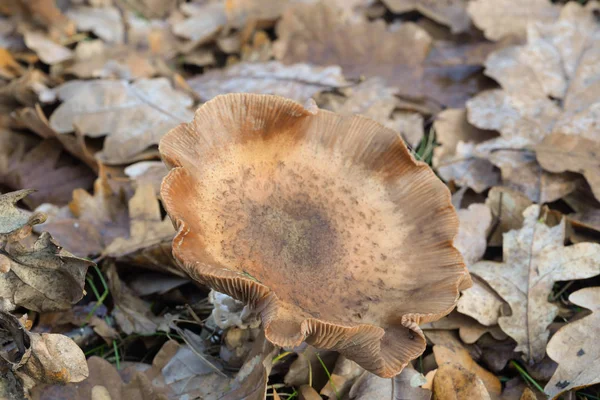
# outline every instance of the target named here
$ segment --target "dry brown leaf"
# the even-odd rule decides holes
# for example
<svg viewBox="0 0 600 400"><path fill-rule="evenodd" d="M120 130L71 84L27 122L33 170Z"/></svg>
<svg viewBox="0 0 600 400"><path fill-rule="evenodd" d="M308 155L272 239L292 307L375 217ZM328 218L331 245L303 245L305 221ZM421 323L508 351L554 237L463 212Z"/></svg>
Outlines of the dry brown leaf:
<svg viewBox="0 0 600 400"><path fill-rule="evenodd" d="M485 386L478 376L457 364L451 363L447 363L442 365L438 368L433 381L433 391L435 400L470 400L474 399L483 400L491 400L490 394L487 391Z"/></svg>
<svg viewBox="0 0 600 400"><path fill-rule="evenodd" d="M596 198L600 201L600 142L597 140L592 140L582 137L560 134L553 134L546 137L540 145L536 146L537 160L544 169L551 172L558 173L568 171L582 173L589 184Z"/></svg>
<svg viewBox="0 0 600 400"><path fill-rule="evenodd" d="M519 192L505 187L493 187L488 193L486 204L491 210L494 221L492 225L492 231L489 238L488 245L498 247L502 246L502 235L511 230L521 228L523 221L523 213L527 207L533 203L530 200Z"/></svg>
<svg viewBox="0 0 600 400"><path fill-rule="evenodd" d="M434 123L437 141L441 144L434 149L433 160L433 165L444 180L456 182L459 186L467 186L480 193L500 182L500 173L487 159L478 157L474 152L475 145L498 136L493 132L479 129L469 124L466 117L466 109L447 109L438 114Z"/></svg>
<svg viewBox="0 0 600 400"><path fill-rule="evenodd" d="M465 344L473 344L485 334L490 333L496 340L503 340L507 338L506 334L496 325L490 327L482 325L472 318L461 314L457 312L452 312L452 313L438 321L422 325L420 326L424 330L451 330L458 329L460 338Z"/></svg>
<svg viewBox="0 0 600 400"><path fill-rule="evenodd" d="M329 90L347 85L339 67L332 66L328 67L318 67L305 64L284 65L277 61L272 61L264 63L239 63L224 69L215 69L188 80L189 85L199 96L203 101L207 101L218 95L235 92L269 94L279 95L303 103L321 91Z"/></svg>
<svg viewBox="0 0 600 400"><path fill-rule="evenodd" d="M91 188L94 178L94 172L83 165L76 163L64 150L60 143L54 139L39 140L35 137L0 129L0 183L14 189L34 188L38 190L23 201L33 209L43 203L50 203L61 205L68 203L74 189L80 188L87 189Z"/></svg>
<svg viewBox="0 0 600 400"><path fill-rule="evenodd" d="M548 173L541 168L536 159L535 153L528 151L504 150L499 150L490 154L489 159L493 164L499 167L501 171L503 184L510 188L522 193L535 203L542 203L553 202L574 191L581 182L578 176L567 172L559 174Z"/></svg>
<svg viewBox="0 0 600 400"><path fill-rule="evenodd" d="M439 345L434 345L433 350L436 362L441 367L448 363L457 365L463 368L467 371L477 376L483 383L488 393L493 396L497 396L500 395L502 388L500 381L496 376L483 368L474 361L469 354L469 352L462 348L447 347ZM439 370L436 375L436 379L438 378ZM435 379L434 381L434 388L435 386Z"/></svg>
<svg viewBox="0 0 600 400"><path fill-rule="evenodd" d="M98 37L108 43L122 43L124 40L124 27L120 12L116 7L94 7L80 6L70 8L66 15L76 24L78 31L91 31Z"/></svg>
<svg viewBox="0 0 600 400"><path fill-rule="evenodd" d="M553 22L559 17L560 7L545 0L529 0L525 3L518 0L471 0L467 6L468 12L472 19L474 24L480 29L484 31L486 37L491 40L499 40L505 37L512 35L522 38L526 38L526 30L529 25L535 23L546 23Z"/></svg>
<svg viewBox="0 0 600 400"><path fill-rule="evenodd" d="M112 190L105 174L101 172L100 176L95 182L93 195L82 189L76 189L73 193L73 198L68 207L60 210L41 227L56 237L66 247L74 249L77 255L84 257L101 254L107 246L118 237L127 237L129 233L127 206L123 198Z"/></svg>
<svg viewBox="0 0 600 400"><path fill-rule="evenodd" d="M49 65L53 65L72 59L73 53L71 50L55 42L42 32L37 32L31 31L24 34L25 45L37 54L41 61Z"/></svg>
<svg viewBox="0 0 600 400"><path fill-rule="evenodd" d="M364 369L354 362L340 355L337 360L334 368L325 386L321 389L320 394L329 398L346 398L354 382L364 371Z"/></svg>
<svg viewBox="0 0 600 400"><path fill-rule="evenodd" d="M400 95L413 99L431 99L446 106L460 106L468 98L481 89L478 75L479 67L470 65L446 67L425 65L432 46L433 40L427 32L414 23L407 22L392 30L381 20L370 22L354 19L340 8L321 2L314 4L299 4L287 10L277 26L278 40L274 46L275 57L286 64L305 62L322 66L339 65L347 77L356 79L364 76L369 77L378 76L385 80L388 86L395 88Z"/></svg>
<svg viewBox="0 0 600 400"><path fill-rule="evenodd" d="M160 187L163 178L167 175L168 171L163 162L159 161L143 161L128 166L124 169L124 173L139 186L140 185L148 184L152 186L155 194L160 192Z"/></svg>
<svg viewBox="0 0 600 400"><path fill-rule="evenodd" d="M23 68L14 58L8 50L0 46L0 78L6 79L8 80L13 79L19 76L24 72Z"/></svg>
<svg viewBox="0 0 600 400"><path fill-rule="evenodd" d="M462 294L457 304L457 310L461 313L469 316L473 318L483 325L488 326L497 325L501 308L505 303L499 295L484 282L477 277L473 275L473 286L466 290L462 291Z"/></svg>
<svg viewBox="0 0 600 400"><path fill-rule="evenodd" d="M525 209L523 227L519 230L514 230L504 234L504 241L503 245L504 263L486 261L478 262L470 267L470 272L482 278L509 303L513 315L500 317L497 321L503 330L517 342L516 351L522 351L526 359L532 362L539 362L544 358L546 344L549 336L548 326L554 319L559 309L548 301L554 282L564 280L584 279L600 274L600 245L592 243L582 243L565 247L565 220L551 228L540 220L540 206L533 205Z"/></svg>
<svg viewBox="0 0 600 400"><path fill-rule="evenodd" d="M373 399L390 400L404 399L419 400L429 400L432 394L430 390L419 387L425 383L425 378L411 367L407 366L400 374L393 378L389 379L382 378L366 371L356 380L351 389L349 395L349 400L369 400Z"/></svg>
<svg viewBox="0 0 600 400"><path fill-rule="evenodd" d="M303 351L297 351L298 358L292 362L284 378L285 384L289 386L299 386L307 384L311 381L311 373L314 387L323 387L328 381L328 377L319 360L318 355L325 364L328 371L332 370L339 355L331 350L320 351L309 345Z"/></svg>
<svg viewBox="0 0 600 400"><path fill-rule="evenodd" d="M23 306L35 311L45 311L69 308L83 297L83 290L87 268L94 263L74 256L57 244L47 231L43 233L30 248L19 242L31 234L32 226L44 221L45 215L38 213L33 214L25 220L25 215L15 207L16 202L28 195L32 190L22 190L0 195L0 244L1 249L0 262L3 268L0 277L0 296L3 300L3 308L12 308L16 306Z"/></svg>
<svg viewBox="0 0 600 400"><path fill-rule="evenodd" d="M194 114L188 109L192 104L192 99L186 95L173 89L166 78L155 79L141 79L131 84L126 81L97 80L93 81L70 81L56 88L56 93L63 102L54 112L50 119L50 126L60 134L71 132L76 128L88 137L98 137L108 135L104 143L103 151L96 155L103 162L114 164L131 162L142 156L145 149L156 144L167 131L180 123L190 121Z"/></svg>
<svg viewBox="0 0 600 400"><path fill-rule="evenodd" d="M149 19L154 18L166 18L176 7L179 1L175 0L127 0L127 8L140 14L144 17ZM121 0L117 1L121 4Z"/></svg>
<svg viewBox="0 0 600 400"><path fill-rule="evenodd" d="M196 45L200 45L209 42L214 39L227 22L227 16L225 12L225 5L221 2L206 2L200 3L196 2L194 3L185 3L181 4L181 10L188 18L174 24L172 28L174 33L179 36L192 41Z"/></svg>
<svg viewBox="0 0 600 400"><path fill-rule="evenodd" d="M13 384L1 384L0 393L4 398L17 399L25 398L23 389L29 389L39 383L64 384L71 382L80 382L88 376L88 369L83 351L68 337L58 334L44 334L30 333L24 325L27 321L26 315L20 320L8 313L0 310L0 334L3 344L9 344L3 349L0 365L4 368L3 377L9 376L8 381Z"/></svg>
<svg viewBox="0 0 600 400"><path fill-rule="evenodd" d="M546 350L550 358L559 364L556 371L544 389L546 394L556 399L560 394L576 388L593 385L600 382L600 376L598 362L600 348L597 344L597 339L600 334L600 287L588 287L573 293L569 296L569 301L574 304L591 310L592 314L576 321L570 322L559 330L550 340Z"/></svg>
<svg viewBox="0 0 600 400"><path fill-rule="evenodd" d="M460 222L458 234L454 240L454 245L462 254L467 267L481 259L486 251L487 245L486 237L492 221L492 215L490 209L485 204L472 204L466 209L457 210Z"/></svg>
<svg viewBox="0 0 600 400"><path fill-rule="evenodd" d="M480 128L498 130L502 137L478 146L478 151L487 152L494 149L521 148L538 144L550 133L555 132L586 137L593 140L597 133L597 116L600 82L596 80L600 31L594 12L597 3L591 1L586 7L574 2L569 2L562 8L559 20L554 23L541 23L530 26L527 45L506 48L491 54L486 61L486 74L496 80L503 88L484 92L467 102L470 122Z"/></svg>
<svg viewBox="0 0 600 400"><path fill-rule="evenodd" d="M393 13L403 13L415 10L439 23L450 27L453 33L458 33L466 31L470 27L471 21L466 9L467 5L467 0L449 0L445 1L433 0L383 0L383 2Z"/></svg>

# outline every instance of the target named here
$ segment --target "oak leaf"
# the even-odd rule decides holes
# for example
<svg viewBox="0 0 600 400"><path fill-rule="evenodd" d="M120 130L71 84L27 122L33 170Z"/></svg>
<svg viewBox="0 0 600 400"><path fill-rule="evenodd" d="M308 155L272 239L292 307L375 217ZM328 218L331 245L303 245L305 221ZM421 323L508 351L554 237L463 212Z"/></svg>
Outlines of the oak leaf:
<svg viewBox="0 0 600 400"><path fill-rule="evenodd" d="M509 316L501 316L498 320L500 327L518 343L515 351L522 351L526 359L533 363L541 361L545 354L545 348L549 335L548 326L554 319L559 309L547 300L556 281L588 278L600 274L600 245L593 243L582 243L565 247L565 222L564 218L557 226L550 227L540 220L540 206L533 205L525 209L523 227L519 230L514 230L504 234L503 253L504 262L482 261L470 266L470 272L485 280L494 290L508 302L513 314Z"/></svg>
<svg viewBox="0 0 600 400"><path fill-rule="evenodd" d="M445 363L438 368L433 379L433 388L434 398L439 399L467 399L490 400L491 398L484 384L478 376L458 364L450 363Z"/></svg>
<svg viewBox="0 0 600 400"><path fill-rule="evenodd" d="M415 10L441 24L449 26L453 34L466 31L470 26L471 21L466 9L468 2L465 0L438 1L434 0L383 0L383 2L393 13L403 13Z"/></svg>
<svg viewBox="0 0 600 400"><path fill-rule="evenodd" d="M532 204L531 200L519 192L506 187L493 187L489 192L485 203L491 210L494 221L491 233L489 237L488 244L490 246L498 247L502 246L502 237L504 233L514 229L519 229L522 225L524 219L523 214L526 208Z"/></svg>
<svg viewBox="0 0 600 400"><path fill-rule="evenodd" d="M194 114L188 109L192 104L192 99L186 95L173 89L167 79L162 78L140 79L135 82L103 80L87 81L72 80L55 89L57 95L63 102L50 117L50 126L60 134L72 132L76 128L88 137L97 137L106 136L103 149L96 157L107 163L116 164L134 161L143 156L144 150L157 144L163 134L180 123L190 121Z"/></svg>
<svg viewBox="0 0 600 400"><path fill-rule="evenodd" d="M491 40L499 40L507 36L512 35L523 38L526 36L526 30L529 24L539 22L552 22L557 19L560 11L560 7L545 0L530 0L524 3L518 0L471 0L467 6L468 12L472 19L474 24L480 29L484 31L486 37Z"/></svg>
<svg viewBox="0 0 600 400"><path fill-rule="evenodd" d="M358 377L352 386L349 393L349 400L368 400L372 399L391 400L403 399L420 400L429 400L432 396L432 392L421 387L425 382L424 377L412 368L409 364L401 373L393 378L386 379L365 371Z"/></svg>
<svg viewBox="0 0 600 400"><path fill-rule="evenodd" d="M0 276L0 297L4 302L4 306L10 308L21 306L37 311L47 311L69 308L82 298L86 272L93 263L87 260L76 257L62 248L47 232L42 233L30 249L20 241L31 234L32 226L43 222L45 216L40 213L34 213L25 220L25 215L15 207L16 202L24 198L32 190L21 190L21 191L0 195L0 263L3 272Z"/></svg>
<svg viewBox="0 0 600 400"><path fill-rule="evenodd" d="M582 173L589 184L593 192L596 199L600 200L600 141L571 135L559 134L555 133L546 137L540 145L536 146L536 153L537 159L541 166L546 170L557 173L569 171Z"/></svg>
<svg viewBox="0 0 600 400"><path fill-rule="evenodd" d="M24 38L25 44L38 55L41 61L49 65L58 64L73 58L73 52L69 49L55 42L44 33L35 31L30 31L25 33Z"/></svg>
<svg viewBox="0 0 600 400"><path fill-rule="evenodd" d="M569 301L574 304L591 310L592 314L563 326L550 340L546 350L550 358L558 363L558 368L544 389L546 394L556 399L561 393L577 388L596 384L600 382L599 366L597 362L600 355L596 340L600 334L600 287L588 287L572 293L569 297Z"/></svg>
<svg viewBox="0 0 600 400"><path fill-rule="evenodd" d="M80 6L70 8L66 14L76 25L79 31L92 31L96 36L109 43L122 43L124 40L124 28L120 12L116 7L94 7Z"/></svg>
<svg viewBox="0 0 600 400"><path fill-rule="evenodd" d="M458 210L459 224L459 231L454 241L454 245L462 254L467 266L471 265L480 260L483 256L487 247L487 240L486 236L492 222L492 215L490 210L487 205L474 203L470 205L467 209L462 209Z"/></svg>
<svg viewBox="0 0 600 400"><path fill-rule="evenodd" d="M555 23L538 23L529 26L527 44L505 48L491 54L485 64L485 73L499 83L502 88L484 92L467 102L469 122L480 128L497 130L501 133L501 137L479 145L478 150L482 152L509 148L520 149L538 144L548 135L555 132L586 137L592 140L598 134L597 115L599 105L600 82L595 78L597 73L594 67L597 63L600 46L600 31L595 14L597 4L590 2L586 7L571 1L561 8L560 18Z"/></svg>
<svg viewBox="0 0 600 400"><path fill-rule="evenodd" d="M189 85L200 97L203 101L207 101L218 95L236 92L249 93L272 94L289 98L301 103L305 102L319 92L339 88L348 84L345 80L339 67L332 66L326 67L320 67L304 64L284 65L277 61L272 61L264 63L239 63L224 69L215 69L188 80Z"/></svg>

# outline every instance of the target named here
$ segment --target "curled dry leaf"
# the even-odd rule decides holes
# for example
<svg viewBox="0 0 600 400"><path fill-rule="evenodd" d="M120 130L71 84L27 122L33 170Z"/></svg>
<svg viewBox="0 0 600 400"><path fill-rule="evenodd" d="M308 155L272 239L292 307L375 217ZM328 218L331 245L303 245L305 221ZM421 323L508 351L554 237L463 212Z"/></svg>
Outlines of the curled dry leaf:
<svg viewBox="0 0 600 400"><path fill-rule="evenodd" d="M559 364L556 371L544 389L546 394L556 399L560 394L577 388L596 384L600 382L599 366L597 361L600 356L596 340L600 334L600 287L588 287L573 293L568 298L574 304L591 310L592 314L581 319L571 322L560 329L550 340L546 350L550 358Z"/></svg>
<svg viewBox="0 0 600 400"><path fill-rule="evenodd" d="M42 233L30 249L19 241L30 235L33 226L43 221L46 217L40 213L31 214L25 221L23 213L17 210L15 206L16 202L24 198L32 190L23 190L0 195L0 250L3 272L0 276L0 297L12 307L23 306L36 311L46 311L69 308L82 298L86 271L93 263L87 260L76 257L59 246L47 232Z"/></svg>
<svg viewBox="0 0 600 400"><path fill-rule="evenodd" d="M12 377L13 385L3 385L1 390L8 391L6 398L25 399L23 389L29 389L39 383L64 384L71 382L80 382L89 375L84 353L72 340L65 336L57 334L39 334L29 332L20 320L8 313L0 310L0 337L3 343L8 345L2 353L0 364L5 370L7 368L19 378Z"/></svg>
<svg viewBox="0 0 600 400"><path fill-rule="evenodd" d="M449 330L458 329L460 338L465 344L473 344L485 334L490 333L495 339L502 340L506 339L507 337L498 326L487 327L479 323L474 319L456 312L454 312L439 320L422 326L422 330L436 329Z"/></svg>
<svg viewBox="0 0 600 400"><path fill-rule="evenodd" d="M192 41L197 46L208 42L214 39L227 22L227 17L225 11L226 8L222 2L196 2L192 3L185 3L181 4L181 11L189 17L172 25L173 33L179 36Z"/></svg>
<svg viewBox="0 0 600 400"><path fill-rule="evenodd" d="M346 398L348 395L354 382L364 371L358 364L340 355L337 360L334 368L325 386L321 389L320 394L329 398ZM409 371L409 368L404 369Z"/></svg>
<svg viewBox="0 0 600 400"><path fill-rule="evenodd" d="M473 276L473 286L463 291L461 296L457 304L457 310L461 313L473 318L483 325L488 326L493 326L498 324L498 318L500 317L501 307L506 304L500 296L483 281L476 276Z"/></svg>
<svg viewBox="0 0 600 400"><path fill-rule="evenodd" d="M553 172L560 172L569 171L582 173L589 184L596 198L600 201L600 141L571 135L557 134L553 134L546 137L540 145L536 146L537 160L544 169Z"/></svg>
<svg viewBox="0 0 600 400"><path fill-rule="evenodd" d="M415 10L439 23L450 27L451 31L454 33L464 32L470 27L471 21L466 9L467 5L467 0L448 0L443 2L434 0L383 0L383 2L393 13L403 13Z"/></svg>
<svg viewBox="0 0 600 400"><path fill-rule="evenodd" d="M435 399L446 400L454 399L461 400L475 399L482 400L492 400L484 384L478 376L458 364L450 363L445 363L438 368L433 379L433 391Z"/></svg>
<svg viewBox="0 0 600 400"><path fill-rule="evenodd" d="M400 374L393 378L385 379L365 371L358 378L351 388L349 394L349 400L369 400L373 399L390 400L410 399L413 400L430 400L432 395L432 391L421 387L426 381L423 375L414 370L409 364Z"/></svg>
<svg viewBox="0 0 600 400"><path fill-rule="evenodd" d="M192 114L188 107L192 105L192 99L186 95L173 89L167 79L162 78L140 79L135 82L103 80L87 81L72 80L55 89L57 95L63 102L50 117L50 126L60 134L65 134L77 129L87 136L92 137L107 136L103 150L96 157L107 163L117 164L131 162L143 157L142 153L150 147L157 144L164 133L173 127L192 118Z"/></svg>
<svg viewBox="0 0 600 400"><path fill-rule="evenodd" d="M438 114L434 123L434 127L436 134L436 139L440 146L434 148L433 159L433 165L444 180L456 182L459 186L467 186L480 193L500 182L500 175L498 170L485 158L478 157L474 150L475 145L498 136L495 132L482 130L470 125L467 120L466 109L447 109Z"/></svg>
<svg viewBox="0 0 600 400"><path fill-rule="evenodd" d="M500 395L502 388L500 380L495 375L478 365L471 357L468 351L463 348L455 347L448 347L440 345L434 345L433 350L436 362L440 367L448 363L457 365L463 368L467 371L477 376L483 383L488 393L494 397Z"/></svg>
<svg viewBox="0 0 600 400"><path fill-rule="evenodd" d="M484 31L486 37L491 40L499 40L508 36L516 36L520 38L526 38L527 27L536 23L548 23L553 22L558 18L560 11L560 6L552 4L551 2L544 0L530 0L525 3L515 0L471 0L467 6L468 12L472 19L474 24L480 29Z"/></svg>
<svg viewBox="0 0 600 400"><path fill-rule="evenodd" d="M533 205L525 209L523 227L519 230L513 230L504 235L503 253L504 263L485 261L479 262L469 267L472 273L482 278L501 296L507 301L511 308L513 315L500 317L497 321L503 330L517 342L516 351L522 351L526 359L532 362L539 362L544 358L546 344L549 336L548 326L554 319L559 309L548 301L554 282L564 280L584 279L600 274L600 245L592 243L582 243L565 247L565 220L551 228L540 220L540 206Z"/></svg>
<svg viewBox="0 0 600 400"><path fill-rule="evenodd" d="M257 316L245 311L245 307L244 303L234 299L228 295L211 290L208 297L210 302L214 307L211 314L217 326L222 329L225 330L232 327L237 327L242 329L257 328L260 324L260 320Z"/></svg>
<svg viewBox="0 0 600 400"><path fill-rule="evenodd" d="M339 67L332 66L326 67L320 67L304 64L284 65L277 61L272 61L264 63L239 63L222 70L216 69L200 75L188 81L189 85L200 97L204 101L209 100L220 94L225 94L234 92L272 94L282 96L303 103L321 91L337 88L347 85Z"/></svg>
<svg viewBox="0 0 600 400"><path fill-rule="evenodd" d="M171 169L162 186L161 196L168 212L179 230L173 242L173 253L185 271L198 281L247 303L261 314L267 339L280 346L299 346L304 340L317 347L335 350L367 369L384 377L395 376L411 360L423 352L426 343L417 324L438 319L452 310L458 297L458 291L471 285L459 252L451 244L458 227L447 189L426 165L414 159L396 133L364 117L346 117L313 108L309 110L294 102L274 96L246 94L220 96L203 105L197 112L193 122L174 129L161 140L160 149L164 161Z"/></svg>
<svg viewBox="0 0 600 400"><path fill-rule="evenodd" d="M124 27L120 12L116 7L95 7L80 6L68 9L67 16L76 24L78 31L91 31L98 37L104 41L110 43L122 43L124 40Z"/></svg>
<svg viewBox="0 0 600 400"><path fill-rule="evenodd" d="M87 167L76 163L69 155L65 153L61 144L56 140L52 139L40 140L36 137L0 129L0 183L14 189L36 188L36 192L31 193L24 201L28 206L34 208L45 202L60 205L66 204L70 200L73 190L80 188L86 189L91 188L95 174Z"/></svg>
<svg viewBox="0 0 600 400"><path fill-rule="evenodd" d="M490 55L485 64L485 73L497 81L503 88L482 93L467 102L469 122L482 129L498 130L503 137L478 145L479 152L487 152L493 149L522 148L539 144L545 137L554 132L585 137L592 139L597 135L597 115L600 81L596 80L597 73L596 68L600 43L600 27L594 14L598 3L590 2L585 7L573 1L562 7L559 20L554 23L541 23L530 26L527 44L505 48Z"/></svg>

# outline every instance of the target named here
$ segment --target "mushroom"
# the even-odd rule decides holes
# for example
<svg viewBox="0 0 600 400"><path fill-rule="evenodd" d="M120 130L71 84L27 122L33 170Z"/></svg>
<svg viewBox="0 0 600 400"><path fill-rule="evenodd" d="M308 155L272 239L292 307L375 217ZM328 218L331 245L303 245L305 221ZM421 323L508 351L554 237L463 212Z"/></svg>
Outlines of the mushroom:
<svg viewBox="0 0 600 400"><path fill-rule="evenodd" d="M335 350L380 377L393 377L425 350L426 342L418 324L439 320L454 308L460 292L472 284L461 256L452 243L458 229L458 220L447 189L426 164L415 160L397 133L362 116L344 116L312 107L306 108L293 101L272 95L232 94L217 96L197 109L193 122L176 127L162 138L159 150L170 171L162 183L161 194L166 209L177 229L172 252L185 272L201 283L244 302L261 316L267 340L282 347L296 347L304 341L316 347Z"/></svg>

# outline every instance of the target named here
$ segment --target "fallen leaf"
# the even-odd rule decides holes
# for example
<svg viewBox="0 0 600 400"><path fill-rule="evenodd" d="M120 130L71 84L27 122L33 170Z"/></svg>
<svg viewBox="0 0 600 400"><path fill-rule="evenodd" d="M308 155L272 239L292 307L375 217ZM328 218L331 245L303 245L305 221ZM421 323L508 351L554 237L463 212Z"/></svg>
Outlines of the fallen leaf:
<svg viewBox="0 0 600 400"><path fill-rule="evenodd" d="M275 57L285 64L292 64L306 62L321 66L340 65L345 76L354 79L377 76L385 80L388 86L395 88L400 95L412 99L431 99L443 105L458 106L481 88L478 76L479 66L462 66L443 67L426 65L427 58L432 48L433 40L427 32L414 23L406 22L391 31L382 20L371 22L356 20L339 8L321 2L314 4L297 4L286 11L277 26L278 39L274 46ZM348 41L348 36L355 39Z"/></svg>
<svg viewBox="0 0 600 400"><path fill-rule="evenodd" d="M542 360L549 335L547 328L557 314L558 308L548 301L554 282L559 281L589 278L600 274L600 245L592 243L582 243L564 247L565 231L565 220L551 228L540 219L540 205L533 205L525 209L523 227L519 230L514 230L504 234L503 254L504 262L482 261L470 266L470 272L482 278L501 296L509 303L513 314L509 316L501 316L498 320L500 327L518 343L516 351L522 351L526 359L532 362L538 362Z"/></svg>
<svg viewBox="0 0 600 400"><path fill-rule="evenodd" d="M523 3L518 0L473 0L468 3L467 8L469 14L478 28L484 31L486 37L491 40L499 40L505 37L512 35L522 38L526 38L526 30L529 25L535 23L546 23L553 22L559 17L560 7L545 0L533 0Z"/></svg>
<svg viewBox="0 0 600 400"><path fill-rule="evenodd" d="M157 332L158 326L156 319L152 313L150 308L150 304L137 297L132 290L121 281L117 273L114 263L109 266L106 272L110 292L114 302L113 316L122 331L128 335L134 333L142 335L151 335Z"/></svg>
<svg viewBox="0 0 600 400"><path fill-rule="evenodd" d="M484 142L498 135L493 132L479 129L469 124L467 120L466 109L447 109L438 114L434 123L434 127L436 134L436 139L440 146L434 148L433 159L433 165L445 181L453 181L462 186L467 186L480 193L500 182L500 172L487 159L478 157L475 153L474 146L479 143Z"/></svg>
<svg viewBox="0 0 600 400"><path fill-rule="evenodd" d="M541 168L537 161L534 153L529 151L500 150L494 152L489 156L489 160L501 170L503 184L525 195L532 201L536 203L546 203L555 201L570 193L576 189L580 182L577 176L567 172L559 174L548 173Z"/></svg>
<svg viewBox="0 0 600 400"><path fill-rule="evenodd" d="M496 396L500 395L502 389L500 381L496 376L483 368L476 363L465 349L447 347L439 345L434 345L433 350L437 364L441 368L448 363L457 365L461 367L466 371L478 377L484 385L488 393L492 396ZM434 381L434 388L436 387L435 383L439 376L440 371L439 368Z"/></svg>
<svg viewBox="0 0 600 400"><path fill-rule="evenodd" d="M582 173L589 184L596 198L600 201L600 142L577 136L560 134L553 134L546 137L541 144L536 146L536 152L537 160L544 169L551 172L558 173L568 171Z"/></svg>
<svg viewBox="0 0 600 400"><path fill-rule="evenodd" d="M469 317L456 312L454 312L437 321L420 326L424 330L428 330L432 329L441 330L451 330L458 329L460 339L467 344L472 344L481 338L484 334L489 333L497 340L503 340L507 338L506 334L496 325L490 327L482 325L472 318Z"/></svg>
<svg viewBox="0 0 600 400"><path fill-rule="evenodd" d="M312 381L312 386L319 388L323 387L328 381L328 375L322 366L321 361L325 364L327 371L331 371L334 367L335 361L337 360L338 354L332 351L320 351L309 345L301 351L297 351L298 357L291 364L284 378L284 383L289 386L300 386L308 383ZM321 360L319 361L319 356Z"/></svg>
<svg viewBox="0 0 600 400"><path fill-rule="evenodd" d="M527 44L505 48L491 54L485 64L485 73L499 83L502 88L484 92L467 102L469 122L482 129L498 130L503 136L478 146L478 151L487 152L496 149L516 148L520 149L538 144L549 134L556 132L593 139L597 131L594 127L598 106L600 83L594 79L596 73L593 66L597 63L600 30L594 12L597 3L591 2L586 7L572 1L562 7L559 20L555 22L540 23L530 26ZM517 11L521 7L511 7Z"/></svg>
<svg viewBox="0 0 600 400"><path fill-rule="evenodd" d="M80 6L69 9L66 15L75 23L79 31L92 31L96 36L109 43L122 43L124 40L124 27L120 12L116 7L94 7Z"/></svg>
<svg viewBox="0 0 600 400"><path fill-rule="evenodd" d="M334 368L326 384L320 391L320 395L333 399L334 398L346 398L354 382L364 371L364 369L354 362L340 355L337 360Z"/></svg>
<svg viewBox="0 0 600 400"><path fill-rule="evenodd" d="M37 190L24 200L27 205L34 208L43 203L50 203L60 205L68 203L74 190L78 188L86 189L91 188L94 178L94 172L85 166L74 162L71 156L66 154L58 141L53 139L39 140L38 138L10 131L0 129L0 183L14 189L24 189L32 186Z"/></svg>
<svg viewBox="0 0 600 400"><path fill-rule="evenodd" d="M192 100L188 96L173 89L167 79L162 78L141 79L131 84L126 81L97 80L93 81L70 81L55 89L57 95L63 102L50 117L50 126L60 134L71 132L76 128L88 137L98 137L107 135L102 152L98 153L97 157L107 163L115 164L131 162L142 156L143 151L149 147L157 144L163 134L180 123L190 121L194 114L188 109L192 104Z"/></svg>
<svg viewBox="0 0 600 400"><path fill-rule="evenodd" d="M211 290L208 297L209 302L213 305L213 309L211 315L218 327L224 330L234 327L245 329L250 329L259 327L261 322L259 317L255 314L249 313L244 303L237 300L225 294ZM315 356L311 352L311 356Z"/></svg>
<svg viewBox="0 0 600 400"><path fill-rule="evenodd" d="M249 93L272 94L289 98L299 102L304 103L319 92L341 87L347 85L339 67L332 66L326 67L318 67L305 64L284 65L277 61L271 61L264 63L239 63L224 69L217 69L206 72L188 81L189 85L200 97L203 101L207 101L218 95L236 92Z"/></svg>
<svg viewBox="0 0 600 400"><path fill-rule="evenodd" d="M38 55L41 61L49 65L57 64L69 60L73 57L73 52L69 49L53 41L42 33L31 31L25 33L24 38L25 44Z"/></svg>
<svg viewBox="0 0 600 400"><path fill-rule="evenodd" d="M473 318L483 325L488 326L497 325L501 308L505 303L501 297L483 281L480 280L477 276L473 276L473 286L463 291L457 305L457 310L461 313L469 316Z"/></svg>
<svg viewBox="0 0 600 400"><path fill-rule="evenodd" d="M402 399L421 400L430 400L432 395L431 391L420 387L425 382L424 377L411 367L407 366L400 374L393 378L382 378L366 371L357 379L350 390L349 397L350 400L369 400L373 399L390 400Z"/></svg>
<svg viewBox="0 0 600 400"><path fill-rule="evenodd" d="M199 3L185 3L181 4L181 10L188 18L174 24L172 28L174 33L179 36L193 41L196 46L207 43L216 37L217 33L224 27L227 22L227 17L225 11L225 5L221 2L205 2Z"/></svg>
<svg viewBox="0 0 600 400"><path fill-rule="evenodd" d="M459 365L452 363L447 363L442 365L438 368L433 381L433 391L435 399L444 400L468 400L472 399L485 400L491 400L490 394L487 391L485 386L478 376Z"/></svg>
<svg viewBox="0 0 600 400"><path fill-rule="evenodd" d="M3 266L3 272L0 276L0 298L4 299L4 304L10 307L23 306L36 311L44 311L66 309L70 307L82 298L86 272L89 266L94 265L90 261L76 257L64 249L46 232L42 233L31 248L19 242L31 234L32 226L42 222L45 218L44 214L36 213L24 220L24 214L16 209L15 204L31 192L29 189L16 192L0 195L0 246L2 250L0 257L0 262Z"/></svg>
<svg viewBox="0 0 600 400"><path fill-rule="evenodd" d="M21 65L17 62L8 50L0 46L0 78L9 79L13 79L19 76L23 73L23 69Z"/></svg>
<svg viewBox="0 0 600 400"><path fill-rule="evenodd" d="M490 209L492 213L494 222L492 225L492 230L489 237L488 245L498 247L502 246L502 238L503 234L511 230L520 228L524 220L523 213L527 207L532 204L531 200L519 192L505 187L493 187L488 193L486 204Z"/></svg>
<svg viewBox="0 0 600 400"><path fill-rule="evenodd" d="M143 161L129 165L124 169L124 173L138 185L150 184L154 189L154 193L159 193L162 180L168 172L167 168L162 161Z"/></svg>
<svg viewBox="0 0 600 400"><path fill-rule="evenodd" d="M403 13L415 10L441 24L450 26L452 33L458 33L466 31L469 27L471 22L466 10L467 0L453 0L441 2L433 0L383 0L383 2L393 13Z"/></svg>
<svg viewBox="0 0 600 400"><path fill-rule="evenodd" d="M486 236L492 221L492 215L490 209L485 204L472 204L466 209L461 209L457 211L459 219L459 231L454 241L454 245L462 254L468 268L468 266L480 260L483 256L487 247L487 241Z"/></svg>
<svg viewBox="0 0 600 400"><path fill-rule="evenodd" d="M598 337L600 325L600 287L588 287L572 293L568 300L574 304L591 310L592 314L576 321L572 321L559 330L550 340L546 349L550 358L558 363L558 368L544 389L545 393L555 399L562 393L578 388L593 385L600 382L600 376L597 362L599 349L594 340Z"/></svg>

